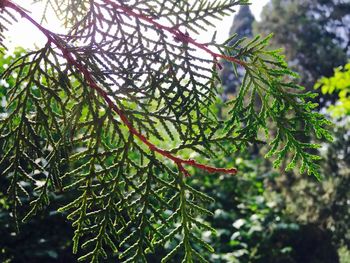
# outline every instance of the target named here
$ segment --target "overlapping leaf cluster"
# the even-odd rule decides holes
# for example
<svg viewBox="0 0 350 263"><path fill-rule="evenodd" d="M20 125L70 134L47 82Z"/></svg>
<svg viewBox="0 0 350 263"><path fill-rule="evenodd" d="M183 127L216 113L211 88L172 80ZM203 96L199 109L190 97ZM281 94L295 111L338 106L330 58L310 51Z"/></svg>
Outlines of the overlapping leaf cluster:
<svg viewBox="0 0 350 263"><path fill-rule="evenodd" d="M293 159L287 166L287 170L292 170L300 162L300 173L306 172L319 178L318 166L316 162L320 157L313 151L321 146L315 143L310 143L309 135L315 134L318 139L332 140L331 134L325 127L331 124L326 118L315 109L318 105L311 100L318 94L310 92L302 93L303 88L292 81L299 76L289 69L280 50L269 50L268 45L271 35L264 38L258 36L250 41L243 39L238 40L232 45L222 47L223 52L245 61L245 74L240 88L236 98L227 103L231 107L229 113L231 117L226 123L226 130L235 132L238 137L250 139L261 137L264 133L266 138L273 140L270 142L271 148L265 157L277 156L273 166L279 167L284 158L289 156ZM276 126L270 132L271 122ZM233 65L235 72L237 66Z"/></svg>
<svg viewBox="0 0 350 263"><path fill-rule="evenodd" d="M198 245L212 251L211 247L195 235L194 229L214 231L201 220L201 214L211 214L204 205L212 199L186 183L183 172L170 160L153 151L132 134L123 121L89 84L80 70L67 60L67 56L49 41L43 49L29 52L13 62L0 76L5 79L12 75L15 79L6 93L8 100L8 113L0 122L1 167L6 167L0 174L10 178L9 195L14 199L13 215L25 195L33 199L29 213L24 219L28 219L49 204L48 192L53 191L62 194L68 191L75 192L76 198L61 208L75 228L74 253L81 247L81 260L95 262L115 254L126 262L147 262L147 254L164 245L172 247L161 261L166 262L180 255L184 262L208 262L196 251ZM298 160L302 160L302 169L317 176L316 156L308 151L318 146L301 141L300 137L314 132L320 137L330 137L324 127L327 123L321 115L313 112L314 105L306 101L314 95L290 92L297 87L285 77L294 74L289 71L278 51L267 51L268 39L256 39L250 42L239 40L233 45L209 43L205 47L212 48L219 47L225 54L243 61L246 74L237 98L229 103L230 111L227 121L218 120L215 112L219 83L216 57L198 55L197 50L183 39L177 39L170 33L143 18L150 18L168 27L195 32L210 24L208 19L220 17L245 1L195 1L192 5L185 1L62 1L69 4L55 5L56 1L45 1L74 24L67 36L50 34L62 45L69 54L85 67L123 113L136 130L158 146L174 154L187 157L193 152L210 159L221 151L227 153L227 144L232 145L232 150L238 150L261 138L259 131L264 129L268 138L273 138L271 154L277 154L276 167L289 151L295 154L289 168L293 168ZM278 133L270 135L266 123L270 120L276 124ZM131 10L140 16L132 16L124 10ZM110 2L122 7L116 8ZM70 19L82 16L79 20Z"/></svg>
<svg viewBox="0 0 350 263"><path fill-rule="evenodd" d="M4 9L0 9L0 48L5 49L6 49L6 47L4 43L5 37L5 33L8 29L9 26L13 24L13 22L17 21L17 20L11 13ZM0 1L0 8L2 7Z"/></svg>

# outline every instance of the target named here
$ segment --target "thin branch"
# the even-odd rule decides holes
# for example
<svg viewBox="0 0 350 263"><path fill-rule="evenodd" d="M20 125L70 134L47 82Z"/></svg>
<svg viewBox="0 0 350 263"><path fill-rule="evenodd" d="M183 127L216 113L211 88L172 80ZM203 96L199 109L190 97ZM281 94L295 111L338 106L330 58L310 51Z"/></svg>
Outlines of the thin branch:
<svg viewBox="0 0 350 263"><path fill-rule="evenodd" d="M90 87L98 93L105 101L112 110L118 114L122 122L126 125L129 130L129 132L141 140L151 151L156 152L173 161L177 165L180 172L185 176L189 176L188 171L182 166L185 165L195 167L210 173L217 173L236 174L238 169L232 168L229 169L212 167L207 165L201 164L191 159L183 159L174 155L169 152L158 147L152 143L142 134L135 129L124 113L123 110L118 107L109 96L93 79L92 73L82 64L75 59L71 53L62 43L59 37L36 22L23 8L8 0L0 0L0 7L3 7L12 9L26 19L42 32L47 37L49 44L55 44L69 64L76 67L84 77ZM207 48L204 44L200 44L188 36L184 34L178 29L167 27L160 24L152 19L137 13L126 7L120 6L108 0L104 1L110 4L128 14L144 20L152 24L158 28L167 31L171 33L180 40L190 43L202 49L212 55L215 58L220 57L244 66L243 62L239 61L232 57L227 57L223 55L215 53Z"/></svg>
<svg viewBox="0 0 350 263"><path fill-rule="evenodd" d="M166 31L172 34L175 40L180 41L184 43L188 43L193 45L209 54L214 58L214 62L218 64L217 59L220 58L237 64L245 68L246 63L234 57L221 54L215 52L208 48L206 44L199 43L192 38L186 33L183 33L179 28L175 27L170 27L163 25L156 21L151 17L149 17L141 13L137 13L130 8L126 6L120 5L110 0L102 0L107 4L111 5L115 8L120 10L124 13L128 15L145 21L151 24L155 27L161 30Z"/></svg>

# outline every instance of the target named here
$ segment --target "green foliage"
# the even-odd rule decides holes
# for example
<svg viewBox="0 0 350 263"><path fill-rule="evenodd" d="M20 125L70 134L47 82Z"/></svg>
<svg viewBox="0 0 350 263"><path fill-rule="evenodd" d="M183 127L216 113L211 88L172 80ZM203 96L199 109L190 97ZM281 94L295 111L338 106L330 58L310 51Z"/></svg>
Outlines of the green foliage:
<svg viewBox="0 0 350 263"><path fill-rule="evenodd" d="M350 4L348 1L336 0L332 1L316 0L271 0L264 8L261 16L261 20L256 25L256 32L266 35L273 31L275 37L271 40L274 47L283 47L289 63L301 76L300 82L309 90L312 90L315 82L322 76L331 76L334 68L345 64L350 51L350 46L348 40L349 24L346 20L350 10Z"/></svg>
<svg viewBox="0 0 350 263"><path fill-rule="evenodd" d="M253 24L255 20L253 15L250 10L250 7L245 5L246 6L241 6L237 14L234 16L233 23L230 29L229 36L234 36L235 34L237 38L253 38ZM239 68L234 71L232 69L231 62L223 60L221 61L223 68L220 73L220 77L222 80L222 84L224 88L224 95L236 92L240 85L245 71ZM234 38L231 43L233 44L235 43Z"/></svg>
<svg viewBox="0 0 350 263"><path fill-rule="evenodd" d="M348 35L341 33L349 31L349 24L345 22L349 11L349 3L345 1L329 1L309 0L305 1L273 0L265 7L262 18L257 27L257 31L267 35L271 30L274 34L271 44L284 47L288 63L301 74L301 81L310 91L314 86L316 81L323 76L331 76L334 67L345 64L349 55L349 48ZM324 144L320 150L323 159L321 167L322 182L316 182L310 178L298 176L293 169L285 173L281 171L281 176L269 179L265 184L268 202L276 202L286 218L300 225L312 224L328 231L332 239L332 247L337 248L349 243L349 207L346 202L349 198L348 190L349 180L349 130L347 116L342 115L339 121L334 118L335 124L332 133L335 139L332 144ZM339 90L333 92L330 97L328 90L321 99L315 98L314 101L320 101L321 107L331 104L329 97L333 100L337 97ZM284 160L281 167L288 166ZM329 108L337 107L339 102ZM326 84L321 81L317 85ZM296 262L310 262L308 260Z"/></svg>
<svg viewBox="0 0 350 263"><path fill-rule="evenodd" d="M343 248L339 249L340 258L340 262L343 263L349 263L350 261L350 252L347 248L346 250L346 247L341 247Z"/></svg>
<svg viewBox="0 0 350 263"><path fill-rule="evenodd" d="M349 123L343 127L343 121L335 127L333 132L335 139L333 143L322 146L321 156L323 157L321 172L322 182L316 182L310 178L295 175L290 172L285 175L270 180L266 184L267 200L270 202L276 202L286 216L291 220L300 224L312 224L317 225L320 229L325 229L331 233L333 246L339 248L344 245L348 247L350 239L350 208L348 202L350 195L348 188L350 181L350 161L349 148L350 144L349 135Z"/></svg>
<svg viewBox="0 0 350 263"><path fill-rule="evenodd" d="M261 173L261 169L263 165L262 159L252 158L248 152L242 153L232 156L242 175L237 177L233 177L228 175L222 175L219 177L212 177L204 174L202 178L194 178L191 184L197 184L201 183L201 190L214 197L216 201L209 206L214 213L213 218L207 218L212 227L216 229L216 233L202 232L202 238L208 241L216 249L215 253L208 255L210 262L259 262L259 258L266 254L263 247L270 244L269 238L279 225L281 220L281 214L269 204L264 196L265 195L264 182L266 175ZM215 161L220 163L220 159Z"/></svg>
<svg viewBox="0 0 350 263"><path fill-rule="evenodd" d="M336 68L334 71L334 76L328 78L322 77L315 85L315 89L321 88L323 94L332 94L336 92L338 94L339 98L337 102L329 107L329 110L333 117L337 118L338 117L343 117L350 114L350 95L349 97L350 89L350 63L342 67Z"/></svg>
<svg viewBox="0 0 350 263"><path fill-rule="evenodd" d="M242 82L242 85L236 98L227 103L231 106L229 113L232 117L226 124L226 129L229 130L240 128L236 131L239 137L247 138L249 142L258 136L259 131L265 132L266 137L274 137L270 143L271 148L266 156L270 157L274 155L277 157L274 163L274 167L279 167L287 154L293 153L293 159L287 167L287 171L293 169L296 165L298 161L301 161L300 172L314 175L319 178L318 168L315 162L320 158L307 150L319 148L317 144L304 142L300 140L300 136L304 131L308 132L313 131L319 139L325 138L330 141L332 138L331 134L322 127L330 123L321 115L314 110L318 105L307 100L315 98L316 94L309 92L302 94L298 92L286 92L289 90L299 90L301 87L288 80L288 77L296 77L297 75L288 69L280 50L267 50L266 47L271 36L261 39L259 35L255 39L245 42L238 40L236 45L226 47L225 52L238 58L245 57L247 63L245 67L246 72ZM274 136L270 135L266 120L271 120L275 123L277 132ZM250 100L245 100L248 96Z"/></svg>
<svg viewBox="0 0 350 263"><path fill-rule="evenodd" d="M26 52L18 58L12 58L9 66L2 71L1 78L6 79L9 86L3 89L7 106L0 120L1 175L9 180L7 197L11 202L12 214L17 227L19 220L28 220L50 204L50 194L71 194L73 198L58 209L71 221L75 230L73 238L73 252L81 255L78 260L96 262L117 256L124 262L146 262L148 255L171 243L173 248L162 258L162 262L169 262L175 257L184 262L208 262L199 251L213 252L213 248L199 236L204 231L215 231L202 219L213 214L207 208L213 199L200 191L201 177L194 176L199 182L193 187L185 176L195 172L183 164L199 168L208 167L186 157L201 156L201 161L229 157L233 152L241 151L254 142L266 141L272 146L267 156L276 156L275 167L280 166L283 158L291 153L295 156L286 169L293 169L299 162L301 171L319 177L317 162L319 158L313 151L319 144L305 142L300 138L314 134L320 139L330 140L331 136L325 127L330 123L322 116L314 111L316 105L308 100L316 96L311 93L299 93L300 87L291 80L297 75L289 70L280 51L268 49L270 36L266 38L257 37L250 41L242 39L230 40L222 44L212 42L205 45L196 42L179 28L195 32L213 24L208 19L221 18L239 4L246 4L247 1L200 1L190 4L186 1L137 1L133 4L105 1L65 1L71 4L54 7L72 29L68 35L58 35L38 27L48 38L47 44L40 49ZM246 72L237 97L227 103L229 112L224 120L216 118L215 108L220 87L216 59L220 56L240 64ZM27 215L19 217L18 210L25 199L32 199ZM209 51L209 57L197 55L195 47L204 50L219 48L222 55ZM269 130L268 122L273 122L278 132L273 135ZM223 162L223 166L232 164Z"/></svg>
<svg viewBox="0 0 350 263"><path fill-rule="evenodd" d="M65 219L63 215L57 213L57 209L64 203L68 202L73 197L68 194L63 195L52 193L48 193L50 201L50 205L36 216L20 227L20 233L14 232L13 220L11 209L16 201L9 197L7 190L10 177L0 176L0 233L1 237L0 244L0 262L62 262L73 262L75 257L71 254L72 236L72 229L70 224ZM7 105L6 90L16 81L13 75L6 80L0 83L0 115L2 118L7 116ZM26 52L24 49L16 49L13 55L8 54L0 59L0 69L8 67L12 61L21 56ZM24 197L20 199L24 206L17 207L17 214L21 217L28 213L28 209L30 198ZM33 189L29 187L28 182L21 181L22 186L33 193ZM0 168L1 173L9 163L5 161ZM1 147L0 154L0 159L2 159L4 154Z"/></svg>

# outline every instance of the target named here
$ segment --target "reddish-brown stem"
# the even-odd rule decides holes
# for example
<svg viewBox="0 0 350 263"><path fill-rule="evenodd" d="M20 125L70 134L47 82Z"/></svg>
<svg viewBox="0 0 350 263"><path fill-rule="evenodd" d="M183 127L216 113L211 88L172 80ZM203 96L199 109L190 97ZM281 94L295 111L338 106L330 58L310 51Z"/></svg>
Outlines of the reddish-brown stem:
<svg viewBox="0 0 350 263"><path fill-rule="evenodd" d="M177 165L180 172L186 176L190 176L188 172L182 165L187 165L201 169L210 173L216 173L237 174L237 169L233 168L229 169L212 167L207 165L201 164L191 159L183 159L174 155L169 152L158 147L152 143L142 134L134 128L124 113L102 88L95 82L89 70L82 64L75 59L72 54L53 33L42 26L33 19L19 6L8 0L0 0L0 6L10 8L14 10L40 30L47 38L49 42L55 44L58 49L61 50L63 56L71 66L75 66L85 78L90 87L98 93L105 101L112 110L118 114L121 120L127 127L130 133L141 140L151 151L156 152L173 161ZM161 25L149 18L143 18L159 28L172 32L169 28ZM124 7L120 7L119 9L128 10L129 15L134 12Z"/></svg>
<svg viewBox="0 0 350 263"><path fill-rule="evenodd" d="M193 45L211 55L214 59L216 62L218 57L228 61L232 62L244 67L246 63L234 57L221 54L215 52L208 48L206 44L200 43L196 41L187 34L180 31L179 28L166 26L161 24L153 19L141 13L137 13L131 9L125 6L120 5L110 0L103 0L105 3L110 5L128 15L139 19L147 22L151 24L155 27L161 30L167 31L173 35L174 39L181 41L185 43L189 43Z"/></svg>

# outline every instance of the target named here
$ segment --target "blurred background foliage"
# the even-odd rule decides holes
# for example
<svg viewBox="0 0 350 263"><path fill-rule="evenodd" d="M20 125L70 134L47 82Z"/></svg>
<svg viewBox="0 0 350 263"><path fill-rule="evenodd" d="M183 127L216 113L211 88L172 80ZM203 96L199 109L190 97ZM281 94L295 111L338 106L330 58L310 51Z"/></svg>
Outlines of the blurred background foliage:
<svg viewBox="0 0 350 263"><path fill-rule="evenodd" d="M350 64L346 64L350 56L350 2L345 0L271 0L264 9L261 20L257 23L248 6L243 6L234 18L230 33L249 38L256 34L266 35L270 32L274 32L273 45L277 47L283 47L289 63L300 75L300 83L309 90L316 89L320 94L316 102L320 104L318 110L329 115L334 123L333 130L335 139L333 143L323 145L319 152L322 156L322 180L318 181L314 178L296 173L273 169L271 163L264 159L265 150L262 145L254 145L243 152L233 155L230 160L218 158L212 161L214 165L221 166L225 162L235 162L240 172L238 176L197 174L189 179L193 186L205 192L217 201L209 206L214 215L203 219L218 231L214 233L207 231L202 233L202 238L208 242L216 249L215 253L204 255L210 262L315 263L350 263L350 112ZM53 195L49 207L27 223L20 226L20 233L16 233L11 222L10 203L6 197L6 178L0 175L0 262L76 262L76 257L71 254L71 240L73 232L64 216L56 212L58 206L75 197L57 193ZM229 63L223 62L224 67L220 74L223 80L223 98L234 96L240 79L233 75ZM0 81L0 116L6 114L6 90L12 83ZM0 61L1 70L9 65L23 50L18 49L13 56L4 56ZM225 114L224 105L218 105L218 114ZM152 255L149 262L157 262L157 255ZM30 200L21 200L25 205ZM0 150L0 160L4 153ZM23 205L22 215L26 212Z"/></svg>
<svg viewBox="0 0 350 263"><path fill-rule="evenodd" d="M349 63L342 67L335 68L333 76L329 78L323 77L316 83L315 88L317 89L321 88L322 94L334 94L334 93L338 94L338 99L334 105L329 105L329 111L334 118L340 118L345 116L350 115L350 63Z"/></svg>

